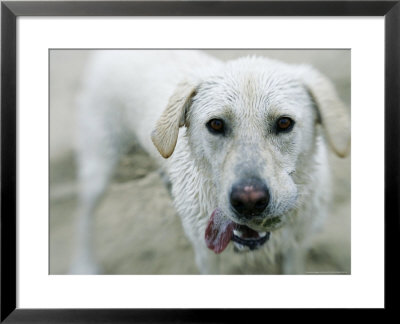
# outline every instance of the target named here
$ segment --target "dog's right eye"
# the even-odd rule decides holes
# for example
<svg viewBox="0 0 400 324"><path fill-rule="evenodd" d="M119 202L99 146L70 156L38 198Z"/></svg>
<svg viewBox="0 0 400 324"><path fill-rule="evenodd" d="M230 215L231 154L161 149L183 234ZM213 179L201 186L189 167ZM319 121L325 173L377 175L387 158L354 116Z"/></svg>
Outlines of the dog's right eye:
<svg viewBox="0 0 400 324"><path fill-rule="evenodd" d="M223 134L224 132L224 124L223 120L217 119L211 119L206 125L209 131L214 134Z"/></svg>

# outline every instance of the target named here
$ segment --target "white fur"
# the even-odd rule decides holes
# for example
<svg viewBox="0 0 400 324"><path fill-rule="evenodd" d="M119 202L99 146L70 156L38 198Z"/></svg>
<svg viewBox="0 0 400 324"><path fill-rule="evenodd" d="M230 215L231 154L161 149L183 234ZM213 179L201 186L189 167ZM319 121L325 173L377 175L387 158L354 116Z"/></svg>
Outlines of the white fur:
<svg viewBox="0 0 400 324"><path fill-rule="evenodd" d="M194 248L199 269L203 273L221 273L219 260L221 256L237 258L244 268L250 258L265 261L266 272L279 256L283 256L282 272L287 273L304 273L304 257L311 235L323 221L330 195L330 181L326 142L338 155L345 156L349 149L349 117L329 81L311 67L290 65L264 58L248 57L225 63L198 51L101 51L93 55L79 100L78 121L78 166L81 189L81 208L78 224L78 247L73 273L94 273L99 271L92 254L91 217L106 188L118 160L135 138L159 163L171 180L174 203L182 220L184 229ZM251 224L252 229L271 232L270 240L258 251L235 254L230 246L219 256L206 247L204 236L206 225L213 210L219 207L227 218L239 222L229 209L228 193L234 181L256 171L268 184L271 195L270 205L263 224ZM232 132L224 138L210 134L205 125L211 118L223 118L228 121ZM276 135L272 130L276 117L290 116L296 123L291 133ZM279 217L279 224L266 224L271 217Z"/></svg>

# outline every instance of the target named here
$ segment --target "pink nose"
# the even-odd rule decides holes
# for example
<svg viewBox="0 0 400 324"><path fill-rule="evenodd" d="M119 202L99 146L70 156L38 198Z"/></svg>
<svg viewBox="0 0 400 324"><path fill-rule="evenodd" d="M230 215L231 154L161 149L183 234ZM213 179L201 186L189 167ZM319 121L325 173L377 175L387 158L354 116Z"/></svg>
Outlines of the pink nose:
<svg viewBox="0 0 400 324"><path fill-rule="evenodd" d="M233 209L240 215L249 218L260 215L264 211L268 205L270 198L269 192L267 187L264 182L259 179L255 178L243 180L233 185L232 190L230 196L230 202Z"/></svg>

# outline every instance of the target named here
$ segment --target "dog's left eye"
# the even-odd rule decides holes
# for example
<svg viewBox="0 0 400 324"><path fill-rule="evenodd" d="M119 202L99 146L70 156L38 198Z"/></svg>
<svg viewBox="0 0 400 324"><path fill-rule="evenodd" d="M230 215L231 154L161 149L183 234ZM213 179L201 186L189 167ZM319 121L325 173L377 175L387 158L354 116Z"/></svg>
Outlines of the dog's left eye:
<svg viewBox="0 0 400 324"><path fill-rule="evenodd" d="M276 125L277 132L287 132L291 131L294 125L294 121L291 118L287 117L282 117L278 119Z"/></svg>

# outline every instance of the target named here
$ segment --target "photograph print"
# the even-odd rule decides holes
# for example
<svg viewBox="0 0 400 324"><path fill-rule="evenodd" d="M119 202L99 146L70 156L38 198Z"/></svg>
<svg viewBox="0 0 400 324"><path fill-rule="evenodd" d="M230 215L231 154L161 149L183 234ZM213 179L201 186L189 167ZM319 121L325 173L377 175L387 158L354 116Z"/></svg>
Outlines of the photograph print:
<svg viewBox="0 0 400 324"><path fill-rule="evenodd" d="M351 236L350 104L351 82L350 75L351 51L344 49L225 49L215 50L121 49L117 50L51 49L49 53L50 181L50 269L49 274L178 274L260 274L351 275Z"/></svg>

